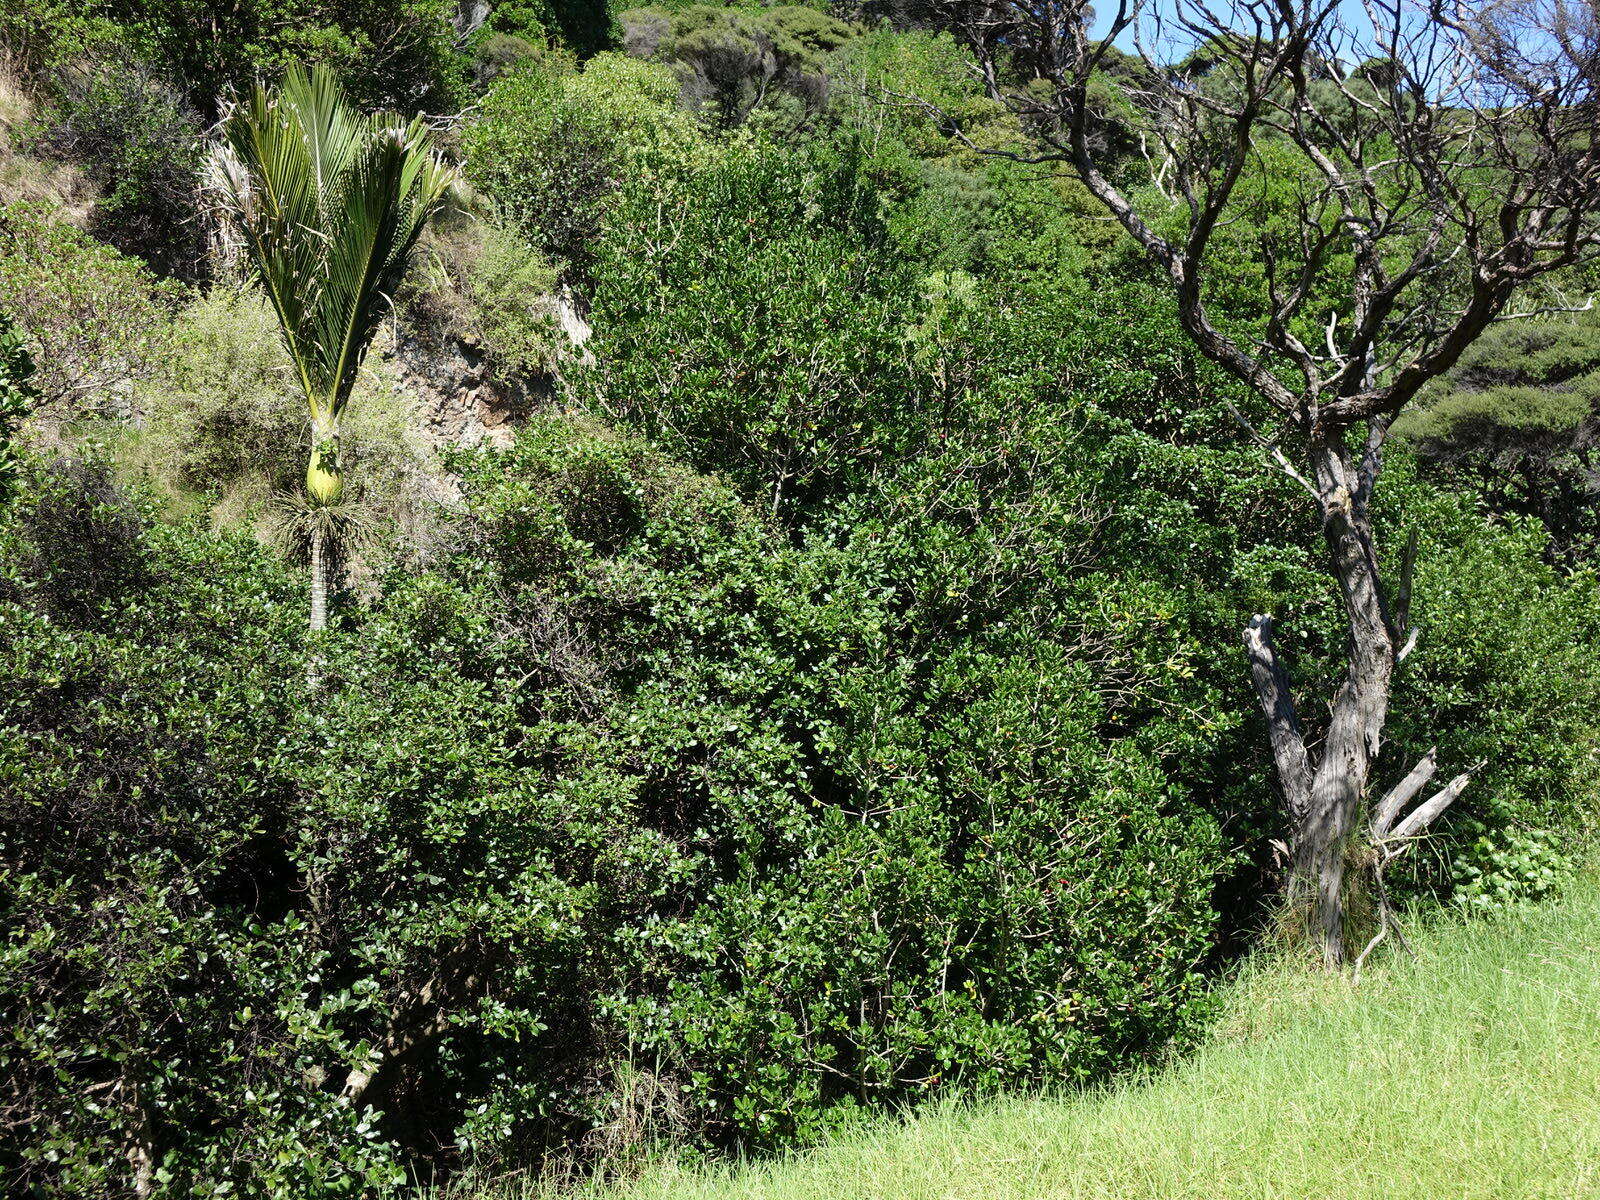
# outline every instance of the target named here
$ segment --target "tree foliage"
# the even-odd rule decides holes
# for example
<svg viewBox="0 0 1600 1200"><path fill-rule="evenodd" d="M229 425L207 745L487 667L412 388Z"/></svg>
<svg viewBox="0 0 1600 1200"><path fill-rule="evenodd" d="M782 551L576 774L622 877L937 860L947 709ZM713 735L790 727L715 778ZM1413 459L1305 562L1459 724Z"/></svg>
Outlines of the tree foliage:
<svg viewBox="0 0 1600 1200"><path fill-rule="evenodd" d="M327 76L290 73L286 98L253 91L228 127L239 203L268 293L186 292L40 208L0 209L0 292L53 406L0 530L0 903L12 936L0 958L6 1122L0 1176L59 1196L388 1194L470 1172L619 1170L643 1156L806 1145L877 1107L1107 1077L1182 1043L1208 1015L1208 984L1265 926L1284 874L1269 752L1237 648L1240 613L1280 613L1298 688L1333 695L1347 663L1347 614L1327 589L1319 515L1238 423L1268 419L1272 402L1209 361L1185 331L1182 306L1067 165L1034 161L1043 134L974 79L970 48L931 30L850 25L816 7L661 5L625 14L555 2L446 13L431 4L320 8L297 28L255 8L208 46L180 46L210 9L115 4L65 22L61 38L122 30L204 110L215 82L375 49L336 106ZM1569 869L1600 804L1600 586L1558 518L1546 477L1577 487L1593 364L1586 316L1489 333L1400 425L1369 512L1377 568L1407 580L1420 643L1399 676L1375 771L1399 776L1423 754L1487 765L1391 886L1475 908L1546 894ZM266 494L291 482L305 414L337 414L392 555L373 554L314 648L319 686L308 692L298 572L253 537ZM1292 147L1263 140L1234 184L1235 218L1213 232L1204 302L1231 336L1259 336L1318 176ZM425 459L423 428L383 351L361 358L392 297L397 353L440 330L530 396L503 445ZM1110 51L1092 85L1086 136L1175 244L1193 228L1127 88L1167 86ZM484 67L484 101L430 127L488 203L418 235L440 179L416 124L356 115L358 102L451 94L439 81L469 61ZM1203 99L1229 96L1227 45L1172 67ZM1350 287L1354 258L1328 253L1304 290L1319 315ZM1004 55L1003 83L1039 100L1027 56ZM594 326L580 350L551 332L553 314ZM1378 63L1339 81L1342 88L1392 87ZM345 204L387 170L375 207Z"/></svg>
<svg viewBox="0 0 1600 1200"><path fill-rule="evenodd" d="M388 113L366 118L354 113L331 72L293 70L275 94L259 86L224 125L225 144L212 161L213 180L238 226L248 259L276 316L297 384L310 410L314 446L307 472L307 489L320 504L336 504L342 491L338 461L338 423L390 296L403 278L411 250L432 216L445 204L457 178L435 153L420 118L404 124Z"/></svg>
<svg viewBox="0 0 1600 1200"><path fill-rule="evenodd" d="M588 61L580 74L564 74L557 63L529 63L494 82L464 135L465 171L472 183L494 199L537 248L562 262L573 281L587 288L605 213L623 179L671 169L677 160L694 157L701 149L692 118L676 107L677 83L665 68L605 52Z"/></svg>
<svg viewBox="0 0 1600 1200"><path fill-rule="evenodd" d="M128 415L132 386L156 372L169 331L169 314L183 293L175 284L158 282L144 264L121 254L74 227L42 204L0 205L0 309L9 312L35 356L34 381L44 413L64 421L103 414Z"/></svg>
<svg viewBox="0 0 1600 1200"><path fill-rule="evenodd" d="M1593 559L1600 530L1596 499L1600 489L1600 467L1593 459L1600 434L1600 324L1586 316L1503 324L1465 353L1455 368L1423 397L1422 403L1398 424L1397 435L1414 445L1424 460L1483 494L1495 509L1537 517L1548 530L1555 556L1566 561Z"/></svg>
<svg viewBox="0 0 1600 1200"><path fill-rule="evenodd" d="M457 7L453 0L252 0L226 4L211 0L93 0L85 4L48 0L21 0L0 17L0 32L24 66L49 69L85 54L136 58L180 81L194 106L212 118L231 92L245 92L256 81L275 81L293 64L320 64L343 75L362 104L436 110L464 101L469 60L457 47Z"/></svg>

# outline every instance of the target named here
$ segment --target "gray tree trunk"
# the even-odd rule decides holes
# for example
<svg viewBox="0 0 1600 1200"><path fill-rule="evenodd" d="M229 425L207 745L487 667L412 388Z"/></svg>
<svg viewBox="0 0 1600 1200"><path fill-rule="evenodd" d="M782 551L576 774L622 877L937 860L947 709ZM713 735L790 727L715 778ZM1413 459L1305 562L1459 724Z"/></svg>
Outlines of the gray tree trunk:
<svg viewBox="0 0 1600 1200"><path fill-rule="evenodd" d="M1329 724L1315 764L1308 753L1289 691L1287 674L1271 640L1271 618L1257 616L1245 634L1255 685L1269 724L1269 733L1288 812L1290 860L1289 901L1309 916L1311 936L1327 966L1344 961L1344 877L1347 846L1360 821L1387 714L1391 679L1399 648L1377 570L1376 550L1367 503L1370 484L1342 444L1330 443L1314 448L1315 484L1332 571L1338 583L1348 622L1345 675L1331 703Z"/></svg>

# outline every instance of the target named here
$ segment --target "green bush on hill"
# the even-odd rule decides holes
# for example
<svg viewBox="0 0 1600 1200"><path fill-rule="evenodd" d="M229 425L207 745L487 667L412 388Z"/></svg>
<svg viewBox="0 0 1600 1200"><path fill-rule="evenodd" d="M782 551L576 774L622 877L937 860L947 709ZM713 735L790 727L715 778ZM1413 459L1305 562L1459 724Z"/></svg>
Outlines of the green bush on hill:
<svg viewBox="0 0 1600 1200"><path fill-rule="evenodd" d="M41 411L65 423L100 415L128 415L134 385L158 370L171 329L171 314L185 294L182 288L170 281L158 281L143 263L118 252L72 226L43 204L0 204L0 311L7 311L34 354Z"/></svg>
<svg viewBox="0 0 1600 1200"><path fill-rule="evenodd" d="M50 0L16 0L0 17L0 38L24 68L46 70L67 64L85 54L139 59L178 80L192 102L206 117L214 117L230 92L244 89L258 76L276 77L293 62L322 63L339 70L362 101L372 106L439 111L465 101L469 57L456 46L459 9L454 0L333 0L329 4L302 0L250 0L226 4L213 0L92 0L84 4Z"/></svg>
<svg viewBox="0 0 1600 1200"><path fill-rule="evenodd" d="M1564 562L1591 561L1600 540L1600 473L1592 457L1600 434L1600 321L1586 314L1500 325L1466 351L1453 370L1431 388L1418 408L1406 414L1395 430L1436 474L1481 493L1494 509L1536 517L1547 529L1553 555Z"/></svg>
<svg viewBox="0 0 1600 1200"><path fill-rule="evenodd" d="M1007 664L973 646L926 681L906 663L898 687L867 691L893 599L835 596L835 571L795 560L730 493L605 430L549 421L474 469L459 556L439 574L397 578L327 662L330 694L309 707L292 699L298 596L245 544L162 527L84 472L43 474L6 525L5 658L19 683L6 700L7 920L22 932L0 986L20 1028L8 1069L27 1077L29 1110L56 1113L13 1170L47 1174L69 1194L99 1194L111 1148L134 1144L174 1188L228 1179L244 1194L390 1179L401 1154L454 1135L473 1162L510 1165L566 1136L617 1121L623 1064L648 1069L676 1098L675 1137L772 1145L816 1136L852 1105L1067 1071L1090 1076L1187 1021L1198 992L1218 843L1203 818L1164 814L1160 776L1148 758L1086 754L1081 731L1099 707L1073 663ZM887 704L942 716L931 741L876 744L869 716ZM887 786L932 752L948 759L948 782ZM833 714L817 709L813 681L849 675Z"/></svg>
<svg viewBox="0 0 1600 1200"><path fill-rule="evenodd" d="M1588 1196L1600 1143L1600 1114L1589 1100L1600 1083L1600 959L1600 894L1591 877L1554 903L1468 923L1445 920L1412 932L1416 953L1368 963L1360 987L1280 962L1254 965L1230 988L1214 1031L1197 1054L1112 1089L958 1106L853 1133L809 1155L709 1169L665 1162L636 1181L580 1193L595 1200L819 1200L869 1196L883 1200L1292 1200L1320 1197L1377 1200L1398 1195L1502 1200ZM477 1200L539 1196L539 1190L489 1184L460 1192Z"/></svg>
<svg viewBox="0 0 1600 1200"><path fill-rule="evenodd" d="M161 498L170 515L206 509L219 527L252 522L272 496L292 490L303 479L306 427L304 404L284 387L290 367L269 308L261 296L218 289L193 299L173 319L165 358L133 392L139 423L119 439L117 456L122 472L144 480ZM403 522L417 502L415 476L427 460L414 425L414 401L398 392L393 367L375 355L357 386L344 434L345 454L359 468L362 503L371 516Z"/></svg>
<svg viewBox="0 0 1600 1200"><path fill-rule="evenodd" d="M695 154L701 145L692 118L675 107L678 86L668 69L606 52L588 61L580 74L564 73L558 61L528 63L495 80L462 137L467 176L515 220L536 247L562 261L577 281L587 285L596 241L607 206L624 178L647 174L655 159Z"/></svg>
<svg viewBox="0 0 1600 1200"><path fill-rule="evenodd" d="M0 532L0 909L12 934L0 955L1 1073L11 1098L0 1175L59 1196L388 1194L413 1182L562 1165L604 1173L669 1144L683 1157L811 1144L881 1108L1111 1076L1197 1037L1217 973L1271 918L1283 821L1238 636L1250 612L1277 613L1298 690L1331 695L1347 635L1311 508L1233 419L1263 411L1195 353L1169 300L1064 170L983 153L1029 146L1029 129L983 95L951 37L843 24L817 6L655 4L612 25L608 7L539 2L472 11L427 0L326 7L97 3L81 13L28 0L0 33L38 71L107 44L125 46L209 116L230 86L302 57L342 63L363 100L430 109L486 204L432 229L386 325L447 397L484 384L534 398L509 447L426 461L392 362L369 357L345 430L385 552L348 573L327 635L305 639L302 580L248 533L271 495L297 486L308 438L262 298L181 287L38 206L0 207L0 304L20 334L0 374L0 401L25 386L33 436ZM1433 743L1448 769L1486 760L1471 789L1390 883L1478 910L1550 894L1573 869L1600 799L1600 597L1582 537L1486 482L1507 467L1551 473L1579 513L1592 367L1587 325L1560 322L1492 336L1445 380L1390 463L1375 518L1385 557L1416 536L1417 651L1401 666L1375 784L1393 782ZM126 168L131 215L189 178L187 117L177 99L136 69L103 113L70 98L60 118ZM1235 331L1260 320L1263 263L1294 231L1295 162L1266 152L1217 248L1232 269L1208 299ZM580 354L550 329L557 294L595 328ZM1153 167L1109 124L1120 174L1137 186ZM452 379L444 334L473 371Z"/></svg>
<svg viewBox="0 0 1600 1200"><path fill-rule="evenodd" d="M198 214L203 131L197 114L170 84L139 63L127 63L105 54L60 71L55 104L31 149L75 164L100 190L91 214L90 231L124 253L141 257L165 274L193 281L205 276L208 251L204 229Z"/></svg>

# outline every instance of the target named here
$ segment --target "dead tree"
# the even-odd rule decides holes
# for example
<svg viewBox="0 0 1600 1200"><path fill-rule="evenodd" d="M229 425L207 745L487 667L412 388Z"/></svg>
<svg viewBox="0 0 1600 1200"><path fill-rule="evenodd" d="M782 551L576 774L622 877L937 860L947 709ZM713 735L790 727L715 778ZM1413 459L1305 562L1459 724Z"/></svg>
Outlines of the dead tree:
<svg viewBox="0 0 1600 1200"><path fill-rule="evenodd" d="M1243 634L1253 681L1266 721L1288 823L1291 901L1309 917L1326 964L1343 961L1345 864L1352 838L1367 838L1383 856L1424 832L1467 787L1470 771L1432 792L1433 753L1374 803L1369 796L1395 669L1417 642L1409 611L1409 553L1392 581L1381 577L1371 514L1387 433L1396 415L1538 280L1595 254L1600 193L1600 0L1507 0L1412 6L1399 0L1367 0L1362 19L1343 17L1340 0L1123 0L1096 38L1087 0L927 0L944 22L970 45L986 92L1021 117L1037 149L1014 157L1067 163L1167 279L1184 329L1201 353L1251 389L1266 417L1238 420L1314 503L1348 623L1347 661L1317 739L1307 738L1269 615L1253 616ZM1223 320L1210 304L1217 232L1246 211L1240 182L1261 169L1268 142L1296 160L1293 232L1260 247L1267 305L1256 321ZM1151 187L1126 184L1102 148L1115 125L1162 161ZM1338 259L1345 282L1330 297L1326 269Z"/></svg>

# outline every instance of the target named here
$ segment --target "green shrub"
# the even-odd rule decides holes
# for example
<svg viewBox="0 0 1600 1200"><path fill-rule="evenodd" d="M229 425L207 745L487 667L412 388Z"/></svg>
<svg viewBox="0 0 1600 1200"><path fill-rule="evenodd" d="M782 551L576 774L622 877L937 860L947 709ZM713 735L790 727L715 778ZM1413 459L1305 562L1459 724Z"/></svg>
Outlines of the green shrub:
<svg viewBox="0 0 1600 1200"><path fill-rule="evenodd" d="M468 272L466 283L476 324L488 349L513 372L526 375L549 369L554 363L561 334L552 310L552 299L556 290L556 275L549 263L522 238L508 229L492 228L481 253Z"/></svg>
<svg viewBox="0 0 1600 1200"><path fill-rule="evenodd" d="M79 63L61 73L54 110L46 118L35 149L78 166L99 190L88 231L125 253L141 257L163 273L193 281L206 275L208 249L199 217L199 172L203 137L199 118L177 91L142 64L128 64L108 57Z"/></svg>
<svg viewBox="0 0 1600 1200"><path fill-rule="evenodd" d="M689 107L707 110L722 126L737 126L751 117L759 107L787 94L806 108L819 109L828 97L827 57L851 40L853 28L823 11L804 5L742 6L695 4L664 4L632 9L619 15L624 48L632 55L674 65L683 85L683 98Z"/></svg>
<svg viewBox="0 0 1600 1200"><path fill-rule="evenodd" d="M736 148L675 186L664 204L649 179L624 189L609 220L594 300L599 368L586 385L594 404L642 429L703 470L725 472L755 502L775 513L813 501L872 474L910 438L928 400L912 377L905 328L915 318L921 282L893 252L859 157L817 145L793 155L759 144Z"/></svg>
<svg viewBox="0 0 1600 1200"><path fill-rule="evenodd" d="M10 935L0 971L0 1004L11 1032L0 1055L15 1111L26 1116L6 1140L0 1171L17 1187L36 1182L63 1196L130 1196L136 1173L156 1192L212 1194L229 1179L254 1180L253 1194L312 1194L319 1185L374 1183L394 1176L390 1160L360 1116L304 1085L301 1071L321 1059L329 1032L300 920L281 903L292 880L284 852L294 804L291 686L297 675L298 587L252 543L153 525L148 512L111 491L102 468L36 468L0 532L0 658L12 682L0 703L0 903Z"/></svg>
<svg viewBox="0 0 1600 1200"><path fill-rule="evenodd" d="M547 41L557 44L580 58L587 58L612 47L615 37L614 18L608 0L508 0L493 6L486 25L491 35L510 36L532 43Z"/></svg>
<svg viewBox="0 0 1600 1200"><path fill-rule="evenodd" d="M573 280L586 283L603 215L621 181L670 167L679 158L696 155L701 140L690 117L676 109L678 86L669 69L604 52L588 61L580 74L565 73L558 62L533 62L496 79L463 135L466 172L473 183L494 198L538 249L561 260Z"/></svg>
<svg viewBox="0 0 1600 1200"><path fill-rule="evenodd" d="M450 338L487 355L488 372L496 383L510 387L525 386L553 370L566 339L557 320L558 271L516 228L496 222L458 216L434 222L418 244L418 267L409 274L397 298L407 333L420 336L431 346Z"/></svg>
<svg viewBox="0 0 1600 1200"><path fill-rule="evenodd" d="M175 284L158 282L145 267L65 223L41 205L0 205L0 309L9 312L34 355L41 413L68 422L94 415L129 415L133 384L150 376L162 362L172 309L183 293Z"/></svg>
<svg viewBox="0 0 1600 1200"><path fill-rule="evenodd" d="M214 119L231 91L241 91L259 77L274 78L293 62L322 63L336 69L362 104L376 108L445 112L466 99L470 59L458 44L455 0L187 0L183 3L153 3L142 0L15 0L0 17L0 36L28 70L57 68L85 54L146 62L184 87L187 100L207 119Z"/></svg>
<svg viewBox="0 0 1600 1200"><path fill-rule="evenodd" d="M1528 517L1486 522L1477 504L1407 482L1403 465L1395 474L1396 489L1406 500L1405 522L1421 530L1414 611L1422 632L1418 648L1398 675L1390 734L1395 775L1433 744L1454 770L1484 764L1436 840L1419 848L1410 869L1417 883L1438 891L1467 888L1471 895L1540 892L1532 866L1522 876L1512 861L1537 852L1550 837L1574 850L1591 837L1600 811L1600 733L1589 715L1600 709L1600 679L1594 669L1600 644L1600 584L1592 570L1560 571L1545 563L1546 531Z"/></svg>
<svg viewBox="0 0 1600 1200"><path fill-rule="evenodd" d="M1452 887L1450 898L1455 904L1473 911L1484 912L1517 904L1553 899L1575 876L1584 861L1567 836L1547 829L1503 829L1491 835L1483 824L1469 818L1456 823L1455 836L1466 845L1454 855L1451 865Z"/></svg>
<svg viewBox="0 0 1600 1200"><path fill-rule="evenodd" d="M8 498L17 478L20 465L16 441L20 425L36 403L37 395L32 380L35 370L31 355L10 318L0 311L0 503Z"/></svg>
<svg viewBox="0 0 1600 1200"><path fill-rule="evenodd" d="M1106 752L1095 738L1106 703L1094 663L1059 647L980 632L899 650L905 605L865 548L789 551L727 490L602 427L538 420L511 453L465 461L469 509L443 573L397 577L328 650L325 695L297 702L299 592L248 544L160 526L109 492L77 516L103 533L47 534L85 488L41 481L5 528L0 649L16 682L0 710L7 917L21 933L0 977L26 1118L11 1169L74 1196L126 1188L130 1144L171 1191L378 1188L402 1163L438 1167L441 1139L484 1167L513 1165L591 1129L602 1139L639 1122L639 1095L670 1096L655 1127L691 1144L774 1146L813 1138L862 1105L914 1101L949 1088L1101 1074L1192 1020L1215 916L1208 897L1224 851L1208 816L1173 804L1159 758L1131 739ZM100 545L87 574L58 552L63 542Z"/></svg>
<svg viewBox="0 0 1600 1200"><path fill-rule="evenodd" d="M1337 656L1309 532L1236 503L1277 484L1249 448L1221 441L1225 410L1177 432L1194 366L1164 316L1107 296L1104 311L956 304L935 367L971 389L924 450L835 494L799 527L775 527L725 486L589 419L537 417L512 450L458 460L466 501L433 571L398 574L346 614L322 661L325 691L305 700L297 582L247 541L158 524L88 467L39 469L0 524L0 657L12 683L0 700L0 899L15 937L0 966L17 1129L0 1170L70 1197L125 1194L142 1164L167 1191L265 1196L382 1191L407 1173L516 1167L568 1145L625 1156L640 1138L769 1148L813 1140L863 1109L967 1090L1102 1077L1193 1027L1243 861L1276 820L1235 646L1237 613L1266 598L1294 625L1297 672L1313 678ZM1418 612L1430 631L1396 703L1395 765L1446 722L1454 758L1496 739L1537 736L1485 775L1457 839L1488 838L1482 892L1532 894L1554 867L1524 828L1560 828L1591 737L1594 604L1542 566L1527 531L1498 529L1401 475L1390 520L1419 521Z"/></svg>
<svg viewBox="0 0 1600 1200"><path fill-rule="evenodd" d="M1600 473L1593 464L1593 450L1600 437L1600 324L1589 313L1495 326L1468 350L1448 375L1434 383L1395 426L1396 437L1411 446L1435 477L1482 494L1495 511L1535 516L1547 529L1552 556L1568 563L1590 559L1600 543Z"/></svg>
<svg viewBox="0 0 1600 1200"><path fill-rule="evenodd" d="M733 150L665 209L624 194L612 216L596 292L596 364L584 383L594 402L659 438L702 470L721 473L804 534L822 517L834 540L895 547L883 577L913 594L948 597L895 632L904 645L951 627L1053 628L1081 602L1047 589L1035 610L1027 599L1052 562L1056 579L1087 570L1109 605L1127 604L1130 620L1167 631L1139 652L1095 647L1134 679L1143 701L1098 732L1133 726L1162 746L1167 770L1257 861L1221 886L1230 922L1259 919L1252 904L1274 894L1265 848L1280 831L1261 734L1237 642L1250 612L1275 612L1299 691L1316 696L1334 688L1345 636L1325 576L1319 532L1294 488L1239 437L1223 400L1234 393L1181 342L1167 304L1137 286L1085 294L1044 279L1016 282L942 271L917 285L868 179L840 148L813 147L802 171L793 153ZM1424 640L1400 674L1380 780L1397 779L1435 742L1450 770L1490 760L1461 805L1461 817L1500 830L1546 828L1575 833L1590 824L1595 792L1593 583L1551 573L1524 529L1494 522L1416 478L1397 455L1383 504L1381 543L1395 553L1412 527L1421 535L1416 602ZM1447 826L1416 861L1410 886L1438 888L1476 840ZM969 582L922 580L924 538L947 558L964 545L986 565ZM889 514L942 510L950 517L913 536ZM1001 548L1017 547L1018 580L1005 575ZM1010 602L985 608L993 591Z"/></svg>

